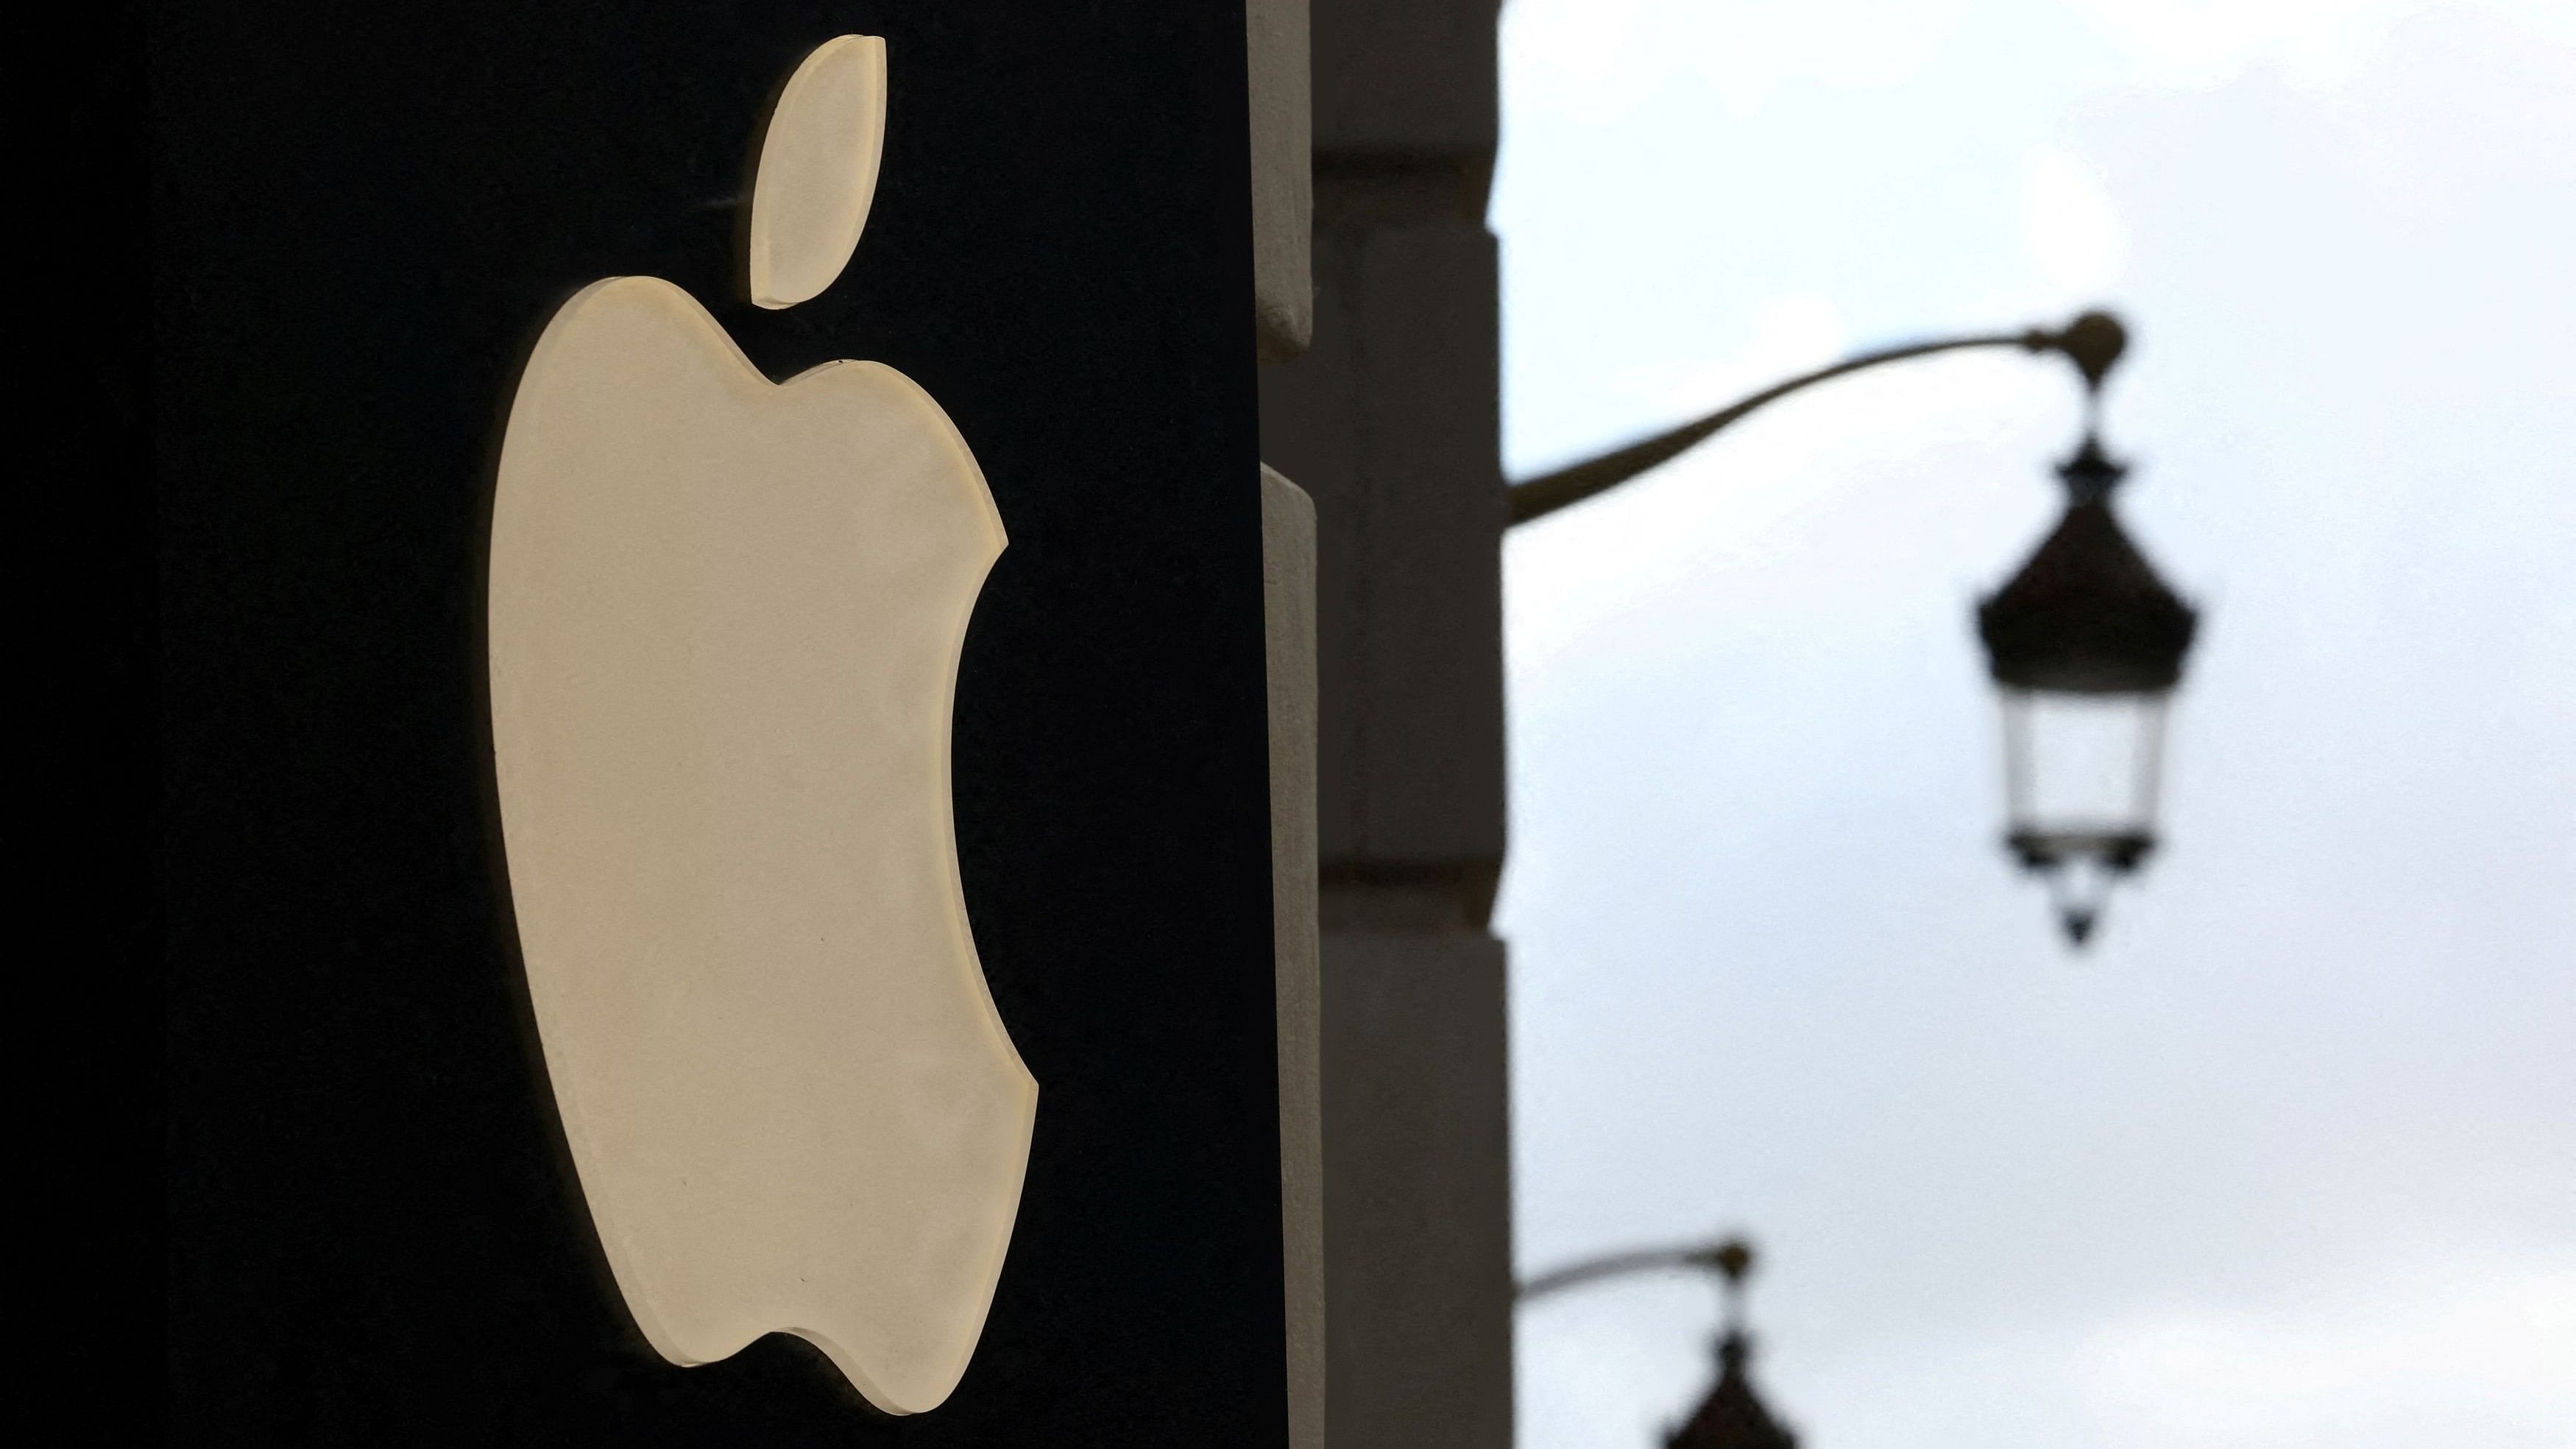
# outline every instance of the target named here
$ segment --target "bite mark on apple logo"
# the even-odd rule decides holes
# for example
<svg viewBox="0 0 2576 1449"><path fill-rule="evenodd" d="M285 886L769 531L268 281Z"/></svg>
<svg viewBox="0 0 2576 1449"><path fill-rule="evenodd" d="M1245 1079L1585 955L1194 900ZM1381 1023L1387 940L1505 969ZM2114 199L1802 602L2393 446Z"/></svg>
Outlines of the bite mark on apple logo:
<svg viewBox="0 0 2576 1449"><path fill-rule="evenodd" d="M936 1408L956 1387L981 1333L1017 1213L1038 1094L988 995L963 902L950 798L950 717L963 638L984 578L1007 540L974 456L938 404L892 367L838 360L772 385L693 297L656 277L613 277L587 286L552 317L525 366L500 449L490 545L488 649L495 767L512 900L544 1057L584 1195L622 1296L650 1344L682 1366L721 1360L771 1330L812 1340L874 1405L898 1415ZM780 308L817 296L846 265L865 220L879 162L886 96L883 41L844 35L806 57L780 96L757 165L747 267L755 301Z"/></svg>

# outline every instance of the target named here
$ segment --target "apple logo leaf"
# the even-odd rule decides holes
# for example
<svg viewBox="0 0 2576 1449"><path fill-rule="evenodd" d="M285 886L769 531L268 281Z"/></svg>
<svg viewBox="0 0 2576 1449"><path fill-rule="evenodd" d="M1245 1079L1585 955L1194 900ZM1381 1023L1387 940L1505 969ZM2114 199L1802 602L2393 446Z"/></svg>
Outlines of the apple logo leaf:
<svg viewBox="0 0 2576 1449"><path fill-rule="evenodd" d="M487 608L494 764L511 896L544 1058L585 1200L626 1306L653 1347L682 1366L722 1359L773 1330L809 1338L875 1406L900 1415L934 1408L952 1393L979 1339L1016 1218L1038 1094L989 997L965 909L951 817L950 740L957 667L974 601L1007 539L974 455L935 400L890 366L838 360L773 385L689 293L652 276L594 281L556 311L529 357L507 419L494 493ZM874 186L885 94L883 42L849 35L815 50L781 94L758 165L749 264L768 307L812 297L848 262Z"/></svg>
<svg viewBox="0 0 2576 1449"><path fill-rule="evenodd" d="M748 288L756 305L776 310L809 300L828 288L846 266L866 222L880 166L887 100L885 45L881 38L848 34L818 47L797 67L779 96L758 154L747 249Z"/></svg>

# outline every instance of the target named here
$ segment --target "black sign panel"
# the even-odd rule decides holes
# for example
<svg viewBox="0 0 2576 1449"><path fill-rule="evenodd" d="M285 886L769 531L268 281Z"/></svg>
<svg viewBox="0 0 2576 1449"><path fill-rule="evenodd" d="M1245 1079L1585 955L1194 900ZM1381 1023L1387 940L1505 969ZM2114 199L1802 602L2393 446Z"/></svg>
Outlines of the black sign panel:
<svg viewBox="0 0 2576 1449"><path fill-rule="evenodd" d="M1242 11L1228 5L501 0L404 7L184 1L154 10L148 27L153 450L158 489L163 962L167 978L171 1411L183 1444L1283 1444L1285 1401ZM1022 1211L981 1347L952 1399L911 1419L877 1414L807 1344L775 1334L722 1364L677 1369L643 1345L606 1274L569 1169L531 1029L495 829L481 639L482 560L499 426L526 348L560 302L593 279L658 275L694 293L774 380L842 356L890 363L937 397L976 452L1012 538L972 618L956 705L955 798L968 904L995 1001L1042 1092ZM844 32L887 38L891 97L881 182L853 263L828 293L783 313L743 301L737 247L750 148L773 90L811 47Z"/></svg>

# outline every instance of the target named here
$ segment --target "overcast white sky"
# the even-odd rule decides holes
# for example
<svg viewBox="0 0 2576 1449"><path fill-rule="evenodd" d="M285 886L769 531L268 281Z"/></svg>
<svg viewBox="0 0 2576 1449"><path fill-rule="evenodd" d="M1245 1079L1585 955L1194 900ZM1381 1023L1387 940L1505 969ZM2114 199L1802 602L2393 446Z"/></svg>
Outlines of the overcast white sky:
<svg viewBox="0 0 2576 1449"><path fill-rule="evenodd" d="M2576 1444L2576 0L2435 5L2316 0L1508 0L1504 148L1492 216L1504 244L1509 464L1522 475L1664 425L1853 347L2117 305L2138 339L2111 399L2112 442L2140 464L2123 505L2153 557L2206 614L2176 723L2165 850L2077 960L1997 848L1995 727L1966 615L2050 519L2077 391L2062 364L2010 354L1914 363L1793 399L1624 492L1514 535L1507 554L1514 841L1497 924L1512 940L1519 1259L1526 1273L1596 1251L1749 1228L1770 1255L1753 1298L1765 1388L1813 1449L2565 1449ZM1645 1449L1704 1383L1712 1299L1696 1282L1639 1280L1525 1310L1518 1368L1527 1449Z"/></svg>

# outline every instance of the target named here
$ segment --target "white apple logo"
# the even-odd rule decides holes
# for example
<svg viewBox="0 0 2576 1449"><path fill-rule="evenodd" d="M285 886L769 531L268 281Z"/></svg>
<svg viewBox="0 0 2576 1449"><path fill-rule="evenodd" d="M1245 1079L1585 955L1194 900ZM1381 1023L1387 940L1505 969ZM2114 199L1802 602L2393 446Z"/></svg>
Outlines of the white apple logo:
<svg viewBox="0 0 2576 1449"><path fill-rule="evenodd" d="M661 279L622 276L591 284L556 313L526 364L501 449L490 546L489 661L496 770L511 891L545 1059L584 1193L623 1297L652 1346L680 1365L721 1360L770 1330L811 1339L877 1407L903 1414L937 1407L958 1383L981 1332L1017 1213L1038 1094L990 1001L964 910L951 821L949 741L954 684L968 617L1005 534L981 473L955 426L923 390L885 365L841 360L773 386L693 298ZM781 94L757 165L748 263L754 300L778 308L814 297L846 266L872 197L884 121L886 51L878 38L841 36L806 58Z"/></svg>

